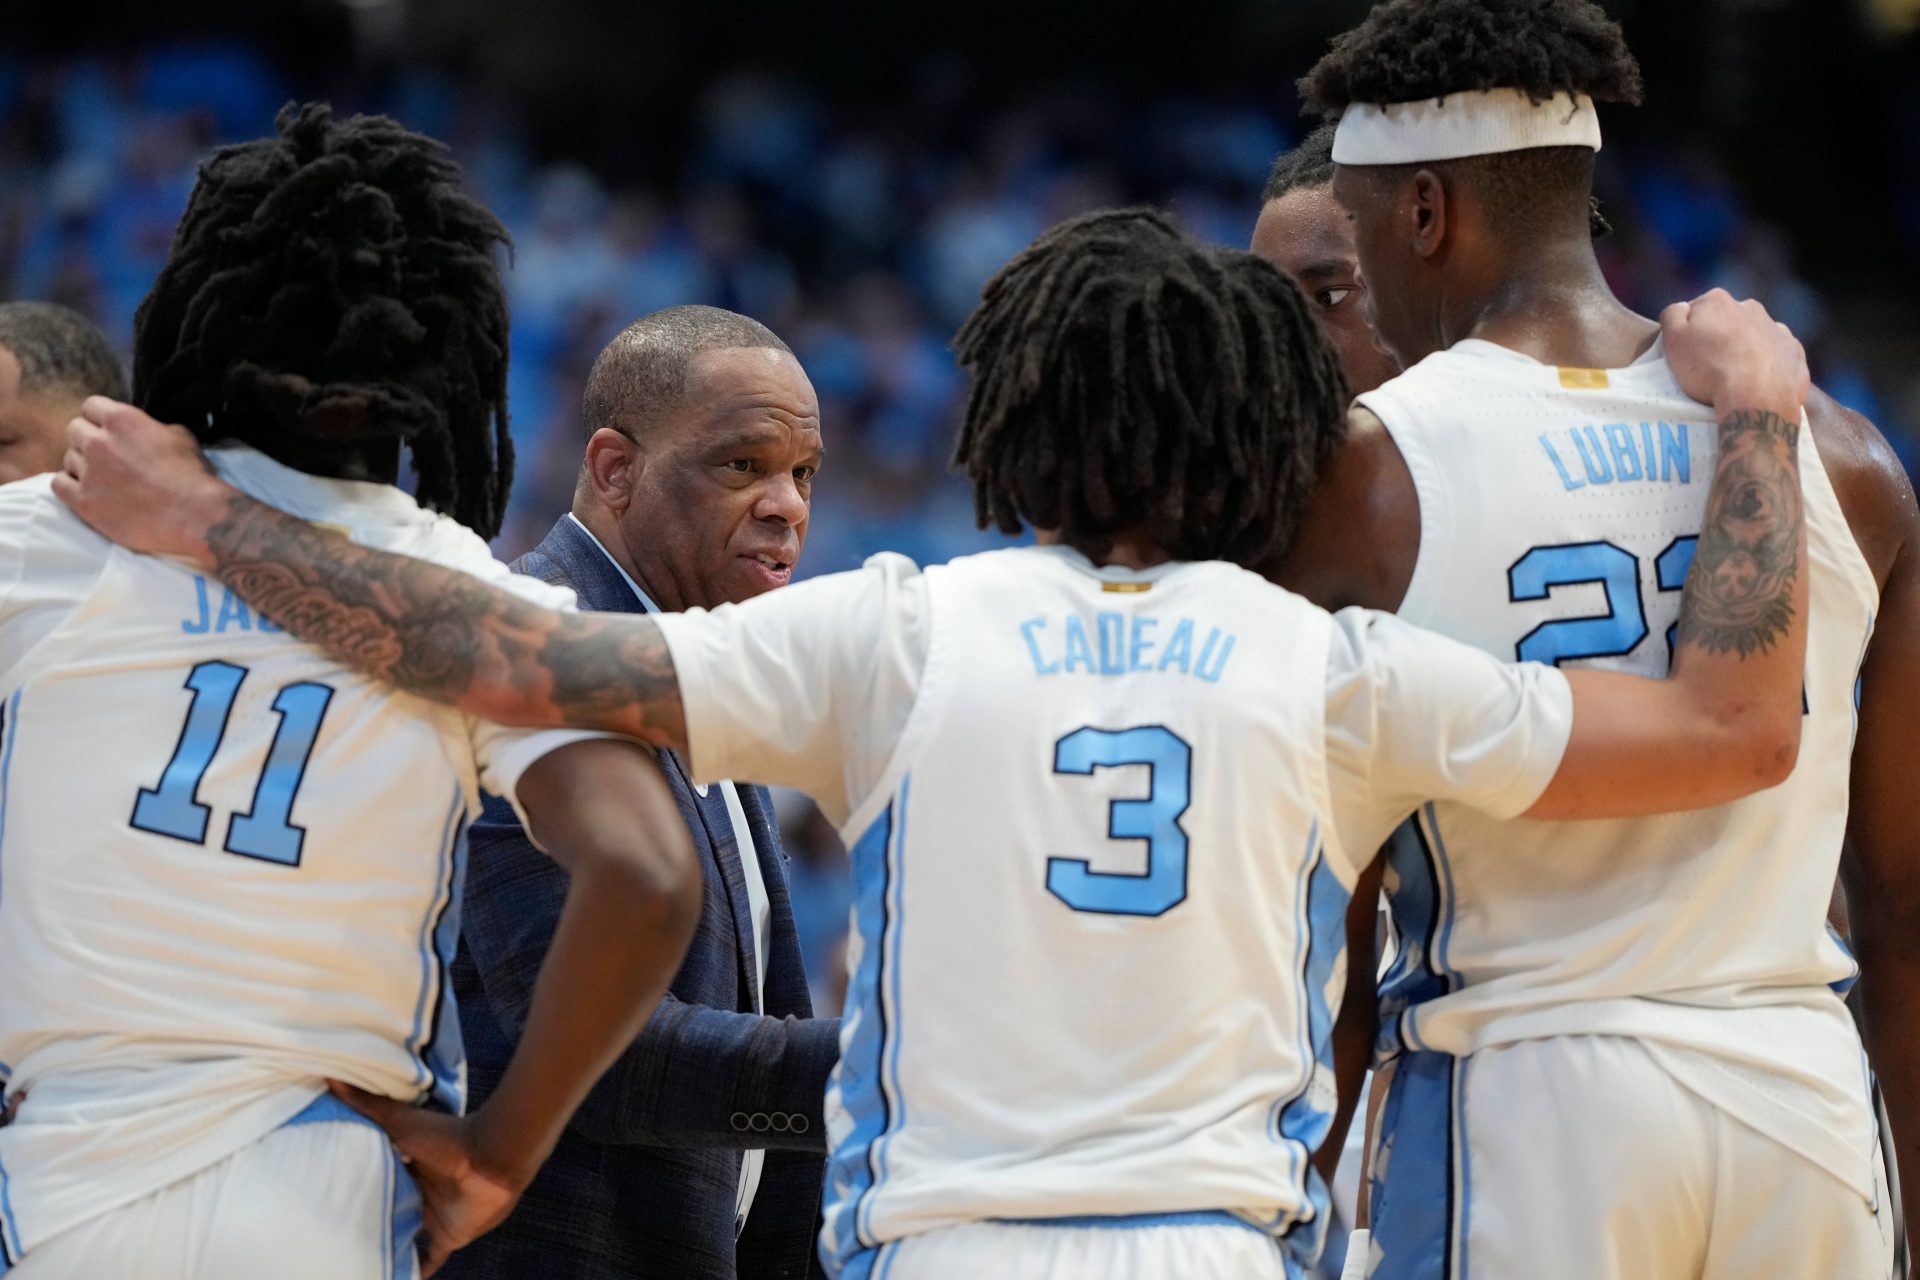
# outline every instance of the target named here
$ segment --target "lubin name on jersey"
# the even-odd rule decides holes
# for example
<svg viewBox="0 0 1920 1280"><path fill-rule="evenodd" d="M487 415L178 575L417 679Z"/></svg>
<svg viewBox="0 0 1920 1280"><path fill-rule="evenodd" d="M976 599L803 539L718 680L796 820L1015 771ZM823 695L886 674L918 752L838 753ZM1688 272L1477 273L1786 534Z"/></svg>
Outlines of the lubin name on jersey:
<svg viewBox="0 0 1920 1280"><path fill-rule="evenodd" d="M1219 680L1236 642L1235 635L1210 626L1195 650L1199 627L1191 618L1178 618L1164 638L1155 634L1161 618L1104 611L1093 615L1091 625L1079 615L1067 614L1063 620L1042 615L1025 620L1019 627L1038 676L1077 672L1113 676L1133 672L1176 671L1214 683Z"/></svg>
<svg viewBox="0 0 1920 1280"><path fill-rule="evenodd" d="M1571 453L1563 453L1546 433L1538 437L1567 491L1619 482L1648 481L1690 483L1689 423L1660 422L1631 424L1618 422L1569 428L1564 433L1572 445ZM1583 475L1577 476L1564 459L1577 456Z"/></svg>

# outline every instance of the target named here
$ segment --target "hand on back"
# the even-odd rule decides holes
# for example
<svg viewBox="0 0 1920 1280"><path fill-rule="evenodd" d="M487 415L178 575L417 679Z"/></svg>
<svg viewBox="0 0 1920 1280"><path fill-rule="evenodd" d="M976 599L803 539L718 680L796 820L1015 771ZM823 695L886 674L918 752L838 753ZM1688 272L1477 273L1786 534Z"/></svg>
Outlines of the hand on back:
<svg viewBox="0 0 1920 1280"><path fill-rule="evenodd" d="M1810 393L1811 383L1804 348L1786 327L1773 320L1762 305L1755 300L1739 301L1717 288L1690 302L1676 303L1662 312L1661 323L1667 360L1683 390L1694 399L1713 406L1719 416L1736 409L1769 411L1796 420Z"/></svg>
<svg viewBox="0 0 1920 1280"><path fill-rule="evenodd" d="M68 426L68 445L61 472L53 476L53 490L79 517L108 539L139 552L176 556L202 562L208 558L205 531L223 516L234 491L213 473L194 438L182 427L162 424L138 408L100 396L91 396Z"/></svg>

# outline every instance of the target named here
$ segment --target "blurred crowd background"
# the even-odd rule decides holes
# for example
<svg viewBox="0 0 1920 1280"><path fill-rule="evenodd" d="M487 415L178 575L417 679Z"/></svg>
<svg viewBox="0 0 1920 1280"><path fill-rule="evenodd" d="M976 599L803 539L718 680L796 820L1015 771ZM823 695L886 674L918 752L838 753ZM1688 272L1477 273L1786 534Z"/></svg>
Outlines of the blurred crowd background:
<svg viewBox="0 0 1920 1280"><path fill-rule="evenodd" d="M618 328L658 306L701 301L753 314L789 341L819 390L831 458L820 476L802 574L850 568L880 548L935 562L997 541L974 529L969 494L945 469L962 385L947 344L992 271L1054 220L1123 201L1168 205L1198 235L1244 246L1271 161L1303 132L1291 82L1366 5L1360 0L1201 0L1142 16L1072 0L986 3L931 24L880 3L709 6L558 0L532 7L481 0L298 0L267 7L198 0L148 7L19 1L0 44L0 297L54 298L91 315L123 350L204 153L221 142L263 134L286 100L324 95L343 109L386 112L444 139L513 234L511 411L521 470L501 554L528 549L569 502L580 452L578 398L591 359ZM1648 106L1607 112L1600 195L1615 231L1601 251L1616 290L1647 313L1715 284L1761 299L1807 341L1822 385L1879 423L1910 464L1920 463L1920 342L1915 336L1920 240L1920 67L1909 0L1648 0L1614 4L1648 72ZM834 1009L847 891L831 830L800 807L791 816L796 905L822 1001Z"/></svg>

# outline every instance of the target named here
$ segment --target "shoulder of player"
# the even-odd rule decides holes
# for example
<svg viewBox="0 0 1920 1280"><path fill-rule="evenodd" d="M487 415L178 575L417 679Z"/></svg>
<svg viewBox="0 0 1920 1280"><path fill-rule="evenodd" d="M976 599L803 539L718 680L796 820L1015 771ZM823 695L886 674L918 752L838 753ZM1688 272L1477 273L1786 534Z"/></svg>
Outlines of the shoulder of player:
<svg viewBox="0 0 1920 1280"><path fill-rule="evenodd" d="M1902 548L1914 549L1920 538L1920 512L1906 469L1876 425L1862 415L1842 405L1816 388L1807 404L1808 418L1816 448L1856 541L1881 585Z"/></svg>
<svg viewBox="0 0 1920 1280"><path fill-rule="evenodd" d="M105 544L104 540L72 512L52 491L52 474L43 474L0 485L0 527L10 531L6 536L25 536L30 532L38 538L67 533L76 541Z"/></svg>
<svg viewBox="0 0 1920 1280"><path fill-rule="evenodd" d="M1420 547L1420 504L1408 466L1390 432L1373 412L1357 404L1348 413L1346 437L1315 484L1292 540L1266 576L1330 610L1354 604L1392 610L1403 600Z"/></svg>

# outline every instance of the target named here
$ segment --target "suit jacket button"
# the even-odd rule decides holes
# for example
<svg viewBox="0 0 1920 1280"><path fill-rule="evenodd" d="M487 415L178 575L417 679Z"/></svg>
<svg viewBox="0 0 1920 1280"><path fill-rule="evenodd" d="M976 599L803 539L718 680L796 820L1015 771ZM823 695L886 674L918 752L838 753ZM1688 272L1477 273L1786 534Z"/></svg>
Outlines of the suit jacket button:
<svg viewBox="0 0 1920 1280"><path fill-rule="evenodd" d="M773 1113L771 1117L771 1126L774 1131L783 1133L789 1131L792 1118L788 1113Z"/></svg>
<svg viewBox="0 0 1920 1280"><path fill-rule="evenodd" d="M765 1113L755 1113L751 1118L751 1130L757 1133L766 1132L770 1126L770 1117Z"/></svg>
<svg viewBox="0 0 1920 1280"><path fill-rule="evenodd" d="M796 1113L791 1118L791 1132L798 1134L805 1134L810 1129L810 1121L806 1115Z"/></svg>
<svg viewBox="0 0 1920 1280"><path fill-rule="evenodd" d="M745 1112L734 1112L730 1118L730 1123L735 1132L746 1132L750 1126L750 1120Z"/></svg>

